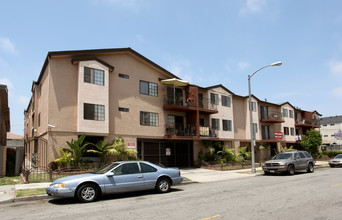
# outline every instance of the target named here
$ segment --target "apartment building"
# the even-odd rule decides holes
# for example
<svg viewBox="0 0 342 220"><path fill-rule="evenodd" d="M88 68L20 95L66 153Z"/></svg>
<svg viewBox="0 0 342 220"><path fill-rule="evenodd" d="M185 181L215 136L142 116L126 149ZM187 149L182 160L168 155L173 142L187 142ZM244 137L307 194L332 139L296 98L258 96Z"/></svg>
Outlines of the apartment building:
<svg viewBox="0 0 342 220"><path fill-rule="evenodd" d="M322 137L323 146L324 146L326 150L342 150L342 116L332 116L328 117L324 117L320 118L320 130Z"/></svg>
<svg viewBox="0 0 342 220"><path fill-rule="evenodd" d="M47 163L59 157L59 147L67 147L66 142L78 138L82 133L87 135L86 141L95 143L99 140L106 139L109 143L115 138L122 137L130 148L136 149L141 159L169 166L187 167L197 165L198 152L205 149L201 140L219 141L237 151L239 146L250 146L249 110L248 97L238 96L220 84L209 87L202 87L183 81L176 76L130 48L119 49L109 49L49 52L37 81L32 83L32 96L28 107L25 112L25 127L26 159L37 166ZM281 143L296 142L295 136L291 133L296 127L294 116L294 111L303 112L286 103L279 105L261 101L253 95L253 121L256 134L257 145L275 143L278 150ZM274 137L275 132L279 134L286 134L279 139Z"/></svg>
<svg viewBox="0 0 342 220"><path fill-rule="evenodd" d="M6 85L4 85L0 84L0 177L2 177L6 175L6 157L7 141L7 137L6 139L7 134L10 130L10 112L8 104L8 90Z"/></svg>

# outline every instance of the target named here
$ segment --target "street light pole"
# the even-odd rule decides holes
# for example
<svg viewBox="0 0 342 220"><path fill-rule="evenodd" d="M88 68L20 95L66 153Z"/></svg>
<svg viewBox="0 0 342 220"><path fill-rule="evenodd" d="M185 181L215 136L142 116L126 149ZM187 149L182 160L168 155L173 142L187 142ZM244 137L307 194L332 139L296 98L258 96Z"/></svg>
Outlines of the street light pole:
<svg viewBox="0 0 342 220"><path fill-rule="evenodd" d="M252 173L256 173L255 162L255 150L254 152L255 144L255 132L253 124L253 113L251 94L251 89L250 80L253 76L255 74L259 71L267 67L272 66L278 66L282 65L282 62L279 61L265 66L264 66L256 71L251 75L248 75L248 80L249 98L249 103L250 121L251 140L251 150L252 168Z"/></svg>

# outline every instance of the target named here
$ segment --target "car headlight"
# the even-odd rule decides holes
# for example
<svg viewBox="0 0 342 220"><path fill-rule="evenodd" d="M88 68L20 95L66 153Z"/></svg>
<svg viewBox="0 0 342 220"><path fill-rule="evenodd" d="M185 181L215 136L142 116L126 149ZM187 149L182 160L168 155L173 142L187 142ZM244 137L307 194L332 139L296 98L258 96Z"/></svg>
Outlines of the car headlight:
<svg viewBox="0 0 342 220"><path fill-rule="evenodd" d="M57 188L64 188L65 186L65 184L63 183L58 183L51 185L52 187Z"/></svg>

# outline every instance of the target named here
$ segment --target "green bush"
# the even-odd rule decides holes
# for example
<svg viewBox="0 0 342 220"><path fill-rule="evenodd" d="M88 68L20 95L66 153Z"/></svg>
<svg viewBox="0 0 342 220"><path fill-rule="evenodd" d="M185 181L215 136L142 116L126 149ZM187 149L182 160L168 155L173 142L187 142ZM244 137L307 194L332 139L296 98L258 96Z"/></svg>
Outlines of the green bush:
<svg viewBox="0 0 342 220"><path fill-rule="evenodd" d="M329 157L329 158L333 158L334 157L338 154L342 154L342 151L326 151L323 153Z"/></svg>

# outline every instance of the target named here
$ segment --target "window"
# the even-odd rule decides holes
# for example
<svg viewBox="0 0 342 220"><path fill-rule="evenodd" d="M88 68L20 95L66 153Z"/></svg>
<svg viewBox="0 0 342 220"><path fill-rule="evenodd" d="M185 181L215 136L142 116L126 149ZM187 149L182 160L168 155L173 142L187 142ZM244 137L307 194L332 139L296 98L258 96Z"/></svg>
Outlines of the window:
<svg viewBox="0 0 342 220"><path fill-rule="evenodd" d="M119 107L118 110L124 112L129 112L129 108Z"/></svg>
<svg viewBox="0 0 342 220"><path fill-rule="evenodd" d="M328 137L328 135L324 135L324 137Z"/></svg>
<svg viewBox="0 0 342 220"><path fill-rule="evenodd" d="M114 174L117 175L122 175L135 174L140 173L140 171L137 163L130 163L126 164L122 164L124 165L118 167L114 169Z"/></svg>
<svg viewBox="0 0 342 220"><path fill-rule="evenodd" d="M199 125L203 127L204 127L205 123L205 119L204 118L200 118L199 121Z"/></svg>
<svg viewBox="0 0 342 220"><path fill-rule="evenodd" d="M105 119L105 107L104 105L100 105L84 103L84 118L85 120L89 120L104 121Z"/></svg>
<svg viewBox="0 0 342 220"><path fill-rule="evenodd" d="M42 84L40 84L39 86L38 93L40 99L41 96L42 88Z"/></svg>
<svg viewBox="0 0 342 220"><path fill-rule="evenodd" d="M307 152L305 151L303 152L307 158L312 158L310 154Z"/></svg>
<svg viewBox="0 0 342 220"><path fill-rule="evenodd" d="M231 107L231 98L228 96L226 96L222 95L222 106Z"/></svg>
<svg viewBox="0 0 342 220"><path fill-rule="evenodd" d="M284 135L289 135L289 127L284 127Z"/></svg>
<svg viewBox="0 0 342 220"><path fill-rule="evenodd" d="M219 124L219 119L212 118L212 129L217 130L219 130L220 129Z"/></svg>
<svg viewBox="0 0 342 220"><path fill-rule="evenodd" d="M330 124L330 126L334 126L336 124Z"/></svg>
<svg viewBox="0 0 342 220"><path fill-rule="evenodd" d="M140 115L140 125L151 126L157 126L155 127L159 126L159 115L158 113L142 112L141 110Z"/></svg>
<svg viewBox="0 0 342 220"><path fill-rule="evenodd" d="M140 81L140 94L143 94L153 96L158 96L158 84L150 82L142 81Z"/></svg>
<svg viewBox="0 0 342 220"><path fill-rule="evenodd" d="M299 154L301 158L306 158L304 154L305 153L299 152L297 153Z"/></svg>
<svg viewBox="0 0 342 220"><path fill-rule="evenodd" d="M252 107L252 111L255 112L256 112L256 102L251 102ZM249 103L249 102L248 101L248 103ZM250 107L249 108L250 110Z"/></svg>
<svg viewBox="0 0 342 220"><path fill-rule="evenodd" d="M120 78L129 79L129 75L125 74L119 73L119 75L118 75Z"/></svg>
<svg viewBox="0 0 342 220"><path fill-rule="evenodd" d="M223 131L232 131L232 121L230 120L222 120L223 127Z"/></svg>
<svg viewBox="0 0 342 220"><path fill-rule="evenodd" d="M211 100L211 104L218 105L219 104L218 95L219 94L210 93Z"/></svg>
<svg viewBox="0 0 342 220"><path fill-rule="evenodd" d="M324 127L328 125L326 124L323 125Z"/></svg>
<svg viewBox="0 0 342 220"><path fill-rule="evenodd" d="M335 137L334 133L332 136L331 134L331 137Z"/></svg>
<svg viewBox="0 0 342 220"><path fill-rule="evenodd" d="M99 85L104 85L104 71L102 70L92 68L84 67L84 82Z"/></svg>
<svg viewBox="0 0 342 220"><path fill-rule="evenodd" d="M157 172L157 169L149 165L144 163L140 163L141 168L142 172L142 173L146 173Z"/></svg>
<svg viewBox="0 0 342 220"><path fill-rule="evenodd" d="M254 133L258 133L258 128L257 123L253 123L253 129Z"/></svg>
<svg viewBox="0 0 342 220"><path fill-rule="evenodd" d="M39 113L38 116L38 127L40 127L40 121L41 113Z"/></svg>
<svg viewBox="0 0 342 220"><path fill-rule="evenodd" d="M294 117L293 110L289 110L289 114L290 118L293 118Z"/></svg>
<svg viewBox="0 0 342 220"><path fill-rule="evenodd" d="M294 136L294 128L291 128L291 136Z"/></svg>
<svg viewBox="0 0 342 220"><path fill-rule="evenodd" d="M175 116L171 115L168 115L168 126L175 126Z"/></svg>
<svg viewBox="0 0 342 220"><path fill-rule="evenodd" d="M288 117L288 109L283 109L283 117Z"/></svg>

